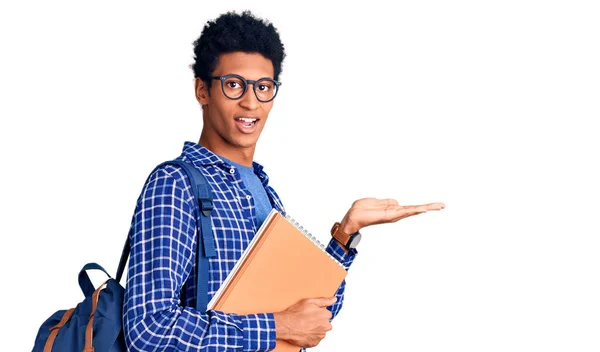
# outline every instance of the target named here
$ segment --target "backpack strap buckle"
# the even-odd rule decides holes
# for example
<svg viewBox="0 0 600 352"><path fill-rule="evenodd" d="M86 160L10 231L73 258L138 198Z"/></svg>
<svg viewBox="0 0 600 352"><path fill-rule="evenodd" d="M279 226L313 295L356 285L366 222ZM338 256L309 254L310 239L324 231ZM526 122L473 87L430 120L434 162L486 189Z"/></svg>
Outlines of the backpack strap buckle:
<svg viewBox="0 0 600 352"><path fill-rule="evenodd" d="M198 201L200 209L203 215L209 217L213 209L213 202L211 199L203 198L202 198L198 200Z"/></svg>

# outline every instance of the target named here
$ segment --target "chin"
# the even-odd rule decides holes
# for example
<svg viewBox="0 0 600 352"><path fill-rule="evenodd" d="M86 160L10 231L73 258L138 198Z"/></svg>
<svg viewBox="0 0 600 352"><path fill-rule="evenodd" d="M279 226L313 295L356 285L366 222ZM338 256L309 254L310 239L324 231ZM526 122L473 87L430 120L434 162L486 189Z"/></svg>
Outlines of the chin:
<svg viewBox="0 0 600 352"><path fill-rule="evenodd" d="M258 138L252 137L254 138L236 138L232 140L232 144L237 147L242 148L248 148L253 147L257 144Z"/></svg>

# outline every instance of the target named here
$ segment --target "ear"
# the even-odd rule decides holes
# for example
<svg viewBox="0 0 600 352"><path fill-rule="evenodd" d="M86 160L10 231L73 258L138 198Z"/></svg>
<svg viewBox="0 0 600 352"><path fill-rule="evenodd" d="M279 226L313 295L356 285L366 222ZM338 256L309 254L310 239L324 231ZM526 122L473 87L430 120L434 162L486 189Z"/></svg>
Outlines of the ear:
<svg viewBox="0 0 600 352"><path fill-rule="evenodd" d="M208 104L209 100L209 95L208 88L203 80L199 78L195 78L195 95L198 102L203 106Z"/></svg>

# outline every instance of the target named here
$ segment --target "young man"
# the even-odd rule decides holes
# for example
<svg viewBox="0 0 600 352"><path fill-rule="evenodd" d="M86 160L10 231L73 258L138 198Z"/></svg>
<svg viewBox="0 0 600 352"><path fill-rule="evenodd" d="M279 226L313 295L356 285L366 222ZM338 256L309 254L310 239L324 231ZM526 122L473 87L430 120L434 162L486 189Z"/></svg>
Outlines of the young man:
<svg viewBox="0 0 600 352"><path fill-rule="evenodd" d="M132 223L131 251L124 307L124 327L128 349L134 351L267 351L274 348L276 339L287 340L300 348L316 346L331 328L330 322L342 306L345 283L340 286L334 297L314 297L303 300L283 311L244 315L228 314L218 311L199 312L193 309L195 300L196 222L190 186L180 167L166 166L157 170L150 176L139 197ZM195 95L203 110L203 129L198 143L185 142L181 158L190 162L205 175L212 189L214 204L212 222L217 256L210 260L208 290L209 298L213 296L246 248L272 207L283 212L283 206L261 165L253 161L256 144L267 120L279 87L278 80L285 55L283 45L274 26L245 12L241 14L228 13L207 24L195 44ZM436 203L418 206L400 206L396 201L367 198L356 201L340 223L327 248L328 252L349 269L356 255L355 242L349 243L350 235L369 225L396 221L407 216L443 208L444 204ZM180 289L187 283L185 308L180 305Z"/></svg>

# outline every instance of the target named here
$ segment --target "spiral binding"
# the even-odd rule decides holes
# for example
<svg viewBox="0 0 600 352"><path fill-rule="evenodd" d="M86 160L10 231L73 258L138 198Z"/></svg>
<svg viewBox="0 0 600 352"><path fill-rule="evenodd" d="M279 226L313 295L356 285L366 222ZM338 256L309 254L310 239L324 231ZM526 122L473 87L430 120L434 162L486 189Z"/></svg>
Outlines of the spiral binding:
<svg viewBox="0 0 600 352"><path fill-rule="evenodd" d="M288 214L287 213L283 213L284 217L295 227L301 232L310 240L315 244L325 253L336 263L341 267L345 269L344 265L341 263L334 257L329 253L326 250L326 246L322 243L306 229L302 226L293 218Z"/></svg>

